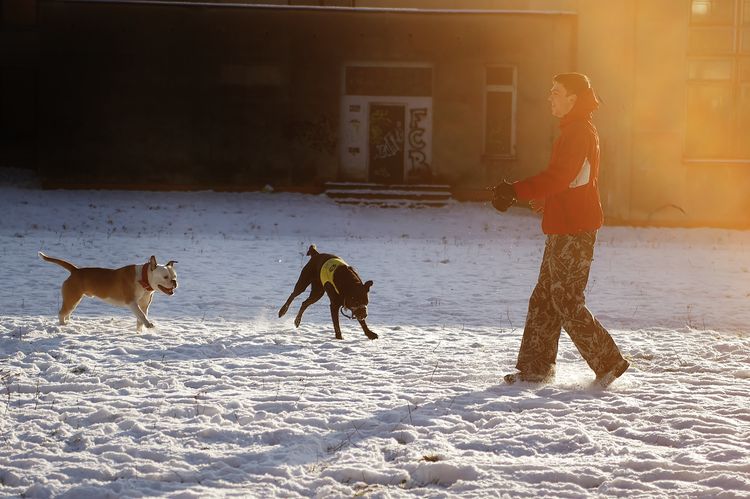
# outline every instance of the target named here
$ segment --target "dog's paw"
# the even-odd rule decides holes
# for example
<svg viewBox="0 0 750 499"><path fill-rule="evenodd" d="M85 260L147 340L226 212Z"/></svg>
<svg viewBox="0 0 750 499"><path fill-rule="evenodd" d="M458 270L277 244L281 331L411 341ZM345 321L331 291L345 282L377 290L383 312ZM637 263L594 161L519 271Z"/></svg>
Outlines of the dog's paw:
<svg viewBox="0 0 750 499"><path fill-rule="evenodd" d="M298 328L301 322L301 317L297 316L294 321L295 327L297 327Z"/></svg>
<svg viewBox="0 0 750 499"><path fill-rule="evenodd" d="M365 333L368 339L372 340L380 338L379 337L377 334L370 331Z"/></svg>
<svg viewBox="0 0 750 499"><path fill-rule="evenodd" d="M280 318L283 316L284 316L288 309L288 307L289 306L286 305L282 306L278 313L278 317Z"/></svg>
<svg viewBox="0 0 750 499"><path fill-rule="evenodd" d="M146 322L145 325L148 328L154 328L155 326L154 324L150 322Z"/></svg>

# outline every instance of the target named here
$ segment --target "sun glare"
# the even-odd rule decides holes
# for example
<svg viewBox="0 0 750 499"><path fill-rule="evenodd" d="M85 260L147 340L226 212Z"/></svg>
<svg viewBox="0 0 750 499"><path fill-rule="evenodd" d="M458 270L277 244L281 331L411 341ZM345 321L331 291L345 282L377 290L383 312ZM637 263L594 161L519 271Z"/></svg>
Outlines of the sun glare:
<svg viewBox="0 0 750 499"><path fill-rule="evenodd" d="M693 0L692 5L692 14L696 16L702 16L706 15L710 12L711 8L712 0Z"/></svg>

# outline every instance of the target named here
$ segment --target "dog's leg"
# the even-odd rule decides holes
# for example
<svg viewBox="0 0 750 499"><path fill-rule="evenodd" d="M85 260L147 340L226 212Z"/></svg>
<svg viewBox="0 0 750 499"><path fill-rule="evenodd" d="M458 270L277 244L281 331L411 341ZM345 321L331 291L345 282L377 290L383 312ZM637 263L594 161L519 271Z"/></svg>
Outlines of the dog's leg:
<svg viewBox="0 0 750 499"><path fill-rule="evenodd" d="M128 304L128 306L135 315L138 321L143 324L148 328L153 328L154 324L150 322L142 310L137 302L134 301Z"/></svg>
<svg viewBox="0 0 750 499"><path fill-rule="evenodd" d="M287 311L293 300L303 292L309 286L312 281L311 277L311 267L309 263L304 267L294 288L287 300L278 312L278 317L282 317Z"/></svg>
<svg viewBox="0 0 750 499"><path fill-rule="evenodd" d="M332 320L334 328L335 336L336 339L343 339L340 328L339 319L339 312L341 308L341 305L332 300L330 306Z"/></svg>
<svg viewBox="0 0 750 499"><path fill-rule="evenodd" d="M368 339L375 340L373 339L378 339L378 335L370 330L369 329L364 319L358 319L358 321Z"/></svg>
<svg viewBox="0 0 750 499"><path fill-rule="evenodd" d="M138 304L139 308L143 311L144 316L148 317L148 310L153 297L153 293L147 293L139 300ZM136 331L139 332L141 331L144 324L141 320L136 313L137 321L137 326Z"/></svg>
<svg viewBox="0 0 750 499"><path fill-rule="evenodd" d="M299 326L301 322L302 316L307 307L318 301L323 295L324 293L322 286L318 286L314 283L311 290L310 294L307 299L305 299L301 305L294 322L296 327L300 327Z"/></svg>
<svg viewBox="0 0 750 499"><path fill-rule="evenodd" d="M332 322L334 327L335 339L343 339L340 328L339 317L339 313L343 304L343 300L341 300L337 292L335 292L333 286L330 284L326 284L326 290L330 303L330 307Z"/></svg>
<svg viewBox="0 0 750 499"><path fill-rule="evenodd" d="M83 293L77 283L69 278L62 284L62 292L63 302L59 314L59 321L61 325L65 325L69 319L74 310L80 302L83 296Z"/></svg>

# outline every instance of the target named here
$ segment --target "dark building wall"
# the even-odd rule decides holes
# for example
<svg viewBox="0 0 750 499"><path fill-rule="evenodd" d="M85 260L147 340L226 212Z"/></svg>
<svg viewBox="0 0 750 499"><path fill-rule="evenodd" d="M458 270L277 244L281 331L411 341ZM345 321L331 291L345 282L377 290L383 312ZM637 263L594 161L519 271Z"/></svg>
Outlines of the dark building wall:
<svg viewBox="0 0 750 499"><path fill-rule="evenodd" d="M178 7L61 3L41 2L42 49L40 103L42 118L41 170L48 176L67 176L76 182L94 178L103 182L229 183L251 179L263 181L288 164L282 131L291 97L287 82L248 82L242 64L286 60L287 47L264 30L249 29L233 11Z"/></svg>
<svg viewBox="0 0 750 499"><path fill-rule="evenodd" d="M39 91L39 167L45 177L54 182L89 183L255 185L266 183L297 185L338 177L338 141L343 65L358 61L430 63L433 68L433 169L438 178L457 184L480 185L486 181L483 158L484 69L487 64L514 64L518 70L518 144L516 157L504 160L502 167L506 173L526 174L544 168L554 130L546 100L551 74L570 69L575 27L569 16L514 14L406 14L402 13L279 9L245 7L56 2L40 0L38 21L41 40Z"/></svg>
<svg viewBox="0 0 750 499"><path fill-rule="evenodd" d="M0 5L0 167L11 167L34 168L36 163L36 141L37 137L36 116L38 40L36 28L36 0L4 0Z"/></svg>

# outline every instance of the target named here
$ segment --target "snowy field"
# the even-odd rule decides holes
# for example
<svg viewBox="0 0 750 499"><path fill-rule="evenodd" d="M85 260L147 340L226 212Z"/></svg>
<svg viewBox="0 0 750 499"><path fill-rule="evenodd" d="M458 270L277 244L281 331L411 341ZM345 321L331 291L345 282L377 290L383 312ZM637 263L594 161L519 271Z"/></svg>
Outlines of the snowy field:
<svg viewBox="0 0 750 499"><path fill-rule="evenodd" d="M158 496L188 498L223 497L749 497L750 480L750 232L706 229L643 229L607 227L600 231L588 291L588 306L609 329L633 367L605 391L592 386L593 376L563 333L556 380L547 386L502 384L502 375L513 370L529 297L536 280L544 241L537 216L519 208L502 215L479 203L458 203L435 209L385 209L336 205L323 196L266 194L46 191L15 185L0 185L0 253L3 265L0 308L0 496L92 498ZM66 327L57 324L61 285L68 271L38 259L38 250L83 266L115 267L145 263L152 253L161 263L176 259L179 287L174 296L156 294L149 315L157 327L137 335L131 312L85 298ZM281 320L276 313L294 286L310 243L341 256L372 281L368 323L381 339L369 342L355 322L342 318L343 341L334 339L326 297L308 309L299 330L292 321L305 293Z"/></svg>

